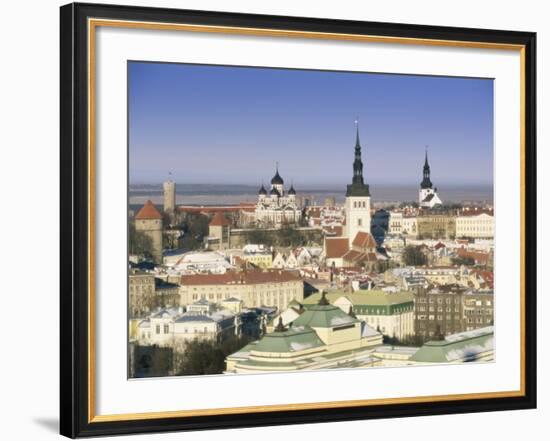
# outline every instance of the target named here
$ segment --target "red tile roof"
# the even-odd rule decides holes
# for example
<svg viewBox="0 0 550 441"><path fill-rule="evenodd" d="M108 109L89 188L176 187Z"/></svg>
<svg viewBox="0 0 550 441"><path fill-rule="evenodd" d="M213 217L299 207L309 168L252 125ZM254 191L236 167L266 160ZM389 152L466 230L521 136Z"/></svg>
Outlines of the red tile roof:
<svg viewBox="0 0 550 441"><path fill-rule="evenodd" d="M222 212L218 211L219 212L216 212L209 224L211 226L225 226L230 224L230 221L226 218Z"/></svg>
<svg viewBox="0 0 550 441"><path fill-rule="evenodd" d="M459 214L461 216L477 216L482 214L486 214L492 216L494 215L494 210L492 209L478 208L473 207L475 208L466 208L462 210Z"/></svg>
<svg viewBox="0 0 550 441"><path fill-rule="evenodd" d="M162 219L161 213L158 210L152 202L151 200L147 200L144 205L139 211L135 217L135 219Z"/></svg>
<svg viewBox="0 0 550 441"><path fill-rule="evenodd" d="M475 274L482 279L483 279L489 288L493 289L494 285L494 276L493 272L489 271L481 270L474 270L473 273Z"/></svg>
<svg viewBox="0 0 550 441"><path fill-rule="evenodd" d="M362 249L376 248L376 243L373 237L370 233L366 232L358 232L355 237L352 243L353 248L354 247L358 247Z"/></svg>
<svg viewBox="0 0 550 441"><path fill-rule="evenodd" d="M375 253L371 252L365 253L354 250L349 250L343 257L344 261L353 263L368 262L375 262L378 260Z"/></svg>
<svg viewBox="0 0 550 441"><path fill-rule="evenodd" d="M298 271L284 271L280 270L268 271L251 270L253 271L232 272L228 272L224 274L204 274L182 275L180 281L182 285L237 285L248 284L252 285L256 284L275 283L298 281L302 280Z"/></svg>
<svg viewBox="0 0 550 441"><path fill-rule="evenodd" d="M339 258L343 256L349 249L348 242L348 238L330 238L326 237L325 240L325 252L326 258Z"/></svg>
<svg viewBox="0 0 550 441"><path fill-rule="evenodd" d="M330 226L324 227L324 230L326 234L333 236L342 236L343 232L343 227L341 226L335 225L337 226Z"/></svg>
<svg viewBox="0 0 550 441"><path fill-rule="evenodd" d="M256 205L252 203L242 202L238 205L216 206L185 206L181 205L177 207L178 212L187 213L193 213L210 214L220 212L226 213L244 211L254 210L255 206Z"/></svg>
<svg viewBox="0 0 550 441"><path fill-rule="evenodd" d="M489 253L474 251L467 250L463 248L461 248L457 250L457 255L462 258L470 258L474 260L476 264L479 264L484 265L488 263L489 257Z"/></svg>

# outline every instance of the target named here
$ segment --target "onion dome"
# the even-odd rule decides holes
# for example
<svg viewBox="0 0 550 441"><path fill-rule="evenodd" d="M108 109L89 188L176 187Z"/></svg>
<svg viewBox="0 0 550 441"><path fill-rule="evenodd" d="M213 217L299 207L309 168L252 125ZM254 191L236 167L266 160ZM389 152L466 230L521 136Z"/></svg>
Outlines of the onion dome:
<svg viewBox="0 0 550 441"><path fill-rule="evenodd" d="M263 184L262 185L258 193L260 195L267 195L267 192Z"/></svg>
<svg viewBox="0 0 550 441"><path fill-rule="evenodd" d="M276 173L272 179L271 182L272 185L284 185L284 182L282 178L279 173L278 168L278 162L276 168Z"/></svg>
<svg viewBox="0 0 550 441"><path fill-rule="evenodd" d="M288 195L296 195L296 192L292 184L288 192Z"/></svg>
<svg viewBox="0 0 550 441"><path fill-rule="evenodd" d="M275 195L280 196L280 194L278 190L274 187L273 187L270 192L270 195Z"/></svg>

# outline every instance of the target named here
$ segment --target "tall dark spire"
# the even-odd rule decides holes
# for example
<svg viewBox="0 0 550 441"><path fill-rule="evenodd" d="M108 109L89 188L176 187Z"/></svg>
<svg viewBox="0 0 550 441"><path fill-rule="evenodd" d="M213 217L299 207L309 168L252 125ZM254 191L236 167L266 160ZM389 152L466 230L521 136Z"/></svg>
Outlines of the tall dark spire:
<svg viewBox="0 0 550 441"><path fill-rule="evenodd" d="M367 184L364 183L363 172L363 164L361 154L361 146L359 136L358 119L355 120L356 129L356 133L355 156L353 164L353 173L352 184L347 186L347 191L346 196L370 196L369 188Z"/></svg>
<svg viewBox="0 0 550 441"><path fill-rule="evenodd" d="M425 156L425 162L423 168L423 179L421 183L421 188L424 189L432 188L432 183L430 179L430 168L428 160L428 148L426 145Z"/></svg>
<svg viewBox="0 0 550 441"><path fill-rule="evenodd" d="M361 148L360 143L359 134L358 123L358 119L357 117L355 121L356 129L356 144L355 146L356 150Z"/></svg>

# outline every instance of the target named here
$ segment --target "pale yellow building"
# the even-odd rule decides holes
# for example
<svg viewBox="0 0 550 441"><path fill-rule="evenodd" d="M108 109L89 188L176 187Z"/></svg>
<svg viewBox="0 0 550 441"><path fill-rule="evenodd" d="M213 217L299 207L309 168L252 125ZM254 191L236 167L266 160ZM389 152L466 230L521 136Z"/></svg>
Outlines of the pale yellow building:
<svg viewBox="0 0 550 441"><path fill-rule="evenodd" d="M371 328L362 321L344 312L336 306L329 304L324 296L317 304L312 306L295 319L290 327L283 326L282 319L272 333L265 334L261 339L246 346L226 359L226 373L248 373L272 371L287 371L341 367L366 367L376 365L380 360L371 356L372 348L382 344L382 335Z"/></svg>
<svg viewBox="0 0 550 441"><path fill-rule="evenodd" d="M130 317L140 317L152 310L155 305L155 278L153 274L143 272L135 270L131 270L128 278L128 282Z"/></svg>
<svg viewBox="0 0 550 441"><path fill-rule="evenodd" d="M414 297L412 292L402 291L395 292L376 290L360 290L352 292L337 291L328 293L326 297L330 303L338 307L344 312L351 312L359 319L364 321L371 327L384 335L401 340L405 340L414 334ZM321 294L317 293L304 300L304 308L308 309L319 301Z"/></svg>
<svg viewBox="0 0 550 441"><path fill-rule="evenodd" d="M272 267L272 260L273 262L272 254L269 250L264 252L248 253L245 252L242 257L243 259L259 268L266 269Z"/></svg>
<svg viewBox="0 0 550 441"><path fill-rule="evenodd" d="M298 272L292 271L275 270L267 271L253 270L255 271L227 272L223 274L205 274L183 275L180 280L180 305L187 305L202 299L215 303L219 303L228 298L234 298L242 301L243 307L272 306L282 309L286 309L292 300L302 301L304 288L303 281Z"/></svg>
<svg viewBox="0 0 550 441"><path fill-rule="evenodd" d="M485 238L494 238L494 217L487 213L479 213L481 214L467 215L461 215L456 218L456 237Z"/></svg>

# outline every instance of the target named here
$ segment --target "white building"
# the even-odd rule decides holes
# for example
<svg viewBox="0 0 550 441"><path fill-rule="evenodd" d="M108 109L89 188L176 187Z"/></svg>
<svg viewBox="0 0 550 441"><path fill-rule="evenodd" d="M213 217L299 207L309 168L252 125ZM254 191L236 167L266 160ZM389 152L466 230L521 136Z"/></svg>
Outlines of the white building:
<svg viewBox="0 0 550 441"><path fill-rule="evenodd" d="M296 192L293 186L285 193L284 182L279 173L277 164L276 173L271 180L271 186L269 194L262 184L258 194L258 201L256 205L252 220L258 225L263 226L272 226L279 227L286 224L298 224L302 218L302 213L298 206L296 198Z"/></svg>
<svg viewBox="0 0 550 441"><path fill-rule="evenodd" d="M418 225L416 216L405 215L402 211L390 211L390 215L388 225L388 233L391 235L406 235L409 237L416 237L418 233Z"/></svg>
<svg viewBox="0 0 550 441"><path fill-rule="evenodd" d="M220 340L230 335L237 335L240 331L240 324L238 316L234 312L223 309L215 309L214 305L202 300L186 307L188 311L184 312L182 307L162 309L150 315L148 319L142 320L138 325L138 340L141 345L157 345L163 347L171 347L179 351L185 342L196 339Z"/></svg>
<svg viewBox="0 0 550 441"><path fill-rule="evenodd" d="M473 213L474 214L464 214L456 217L456 237L487 238L494 238L494 218L491 214L485 213L481 213L477 214Z"/></svg>
<svg viewBox="0 0 550 441"><path fill-rule="evenodd" d="M430 179L430 167L428 161L428 155L426 150L425 158L425 162L423 168L423 179L420 185L419 196L419 204L421 208L433 208L435 205L442 204L442 202L437 193L437 188L434 188L432 183Z"/></svg>
<svg viewBox="0 0 550 441"><path fill-rule="evenodd" d="M169 258L165 257L165 264L168 268L168 274L177 274L200 273L205 272L217 274L222 274L233 267L227 260L223 253L212 251L205 251L203 252L189 252L178 255L170 256Z"/></svg>

